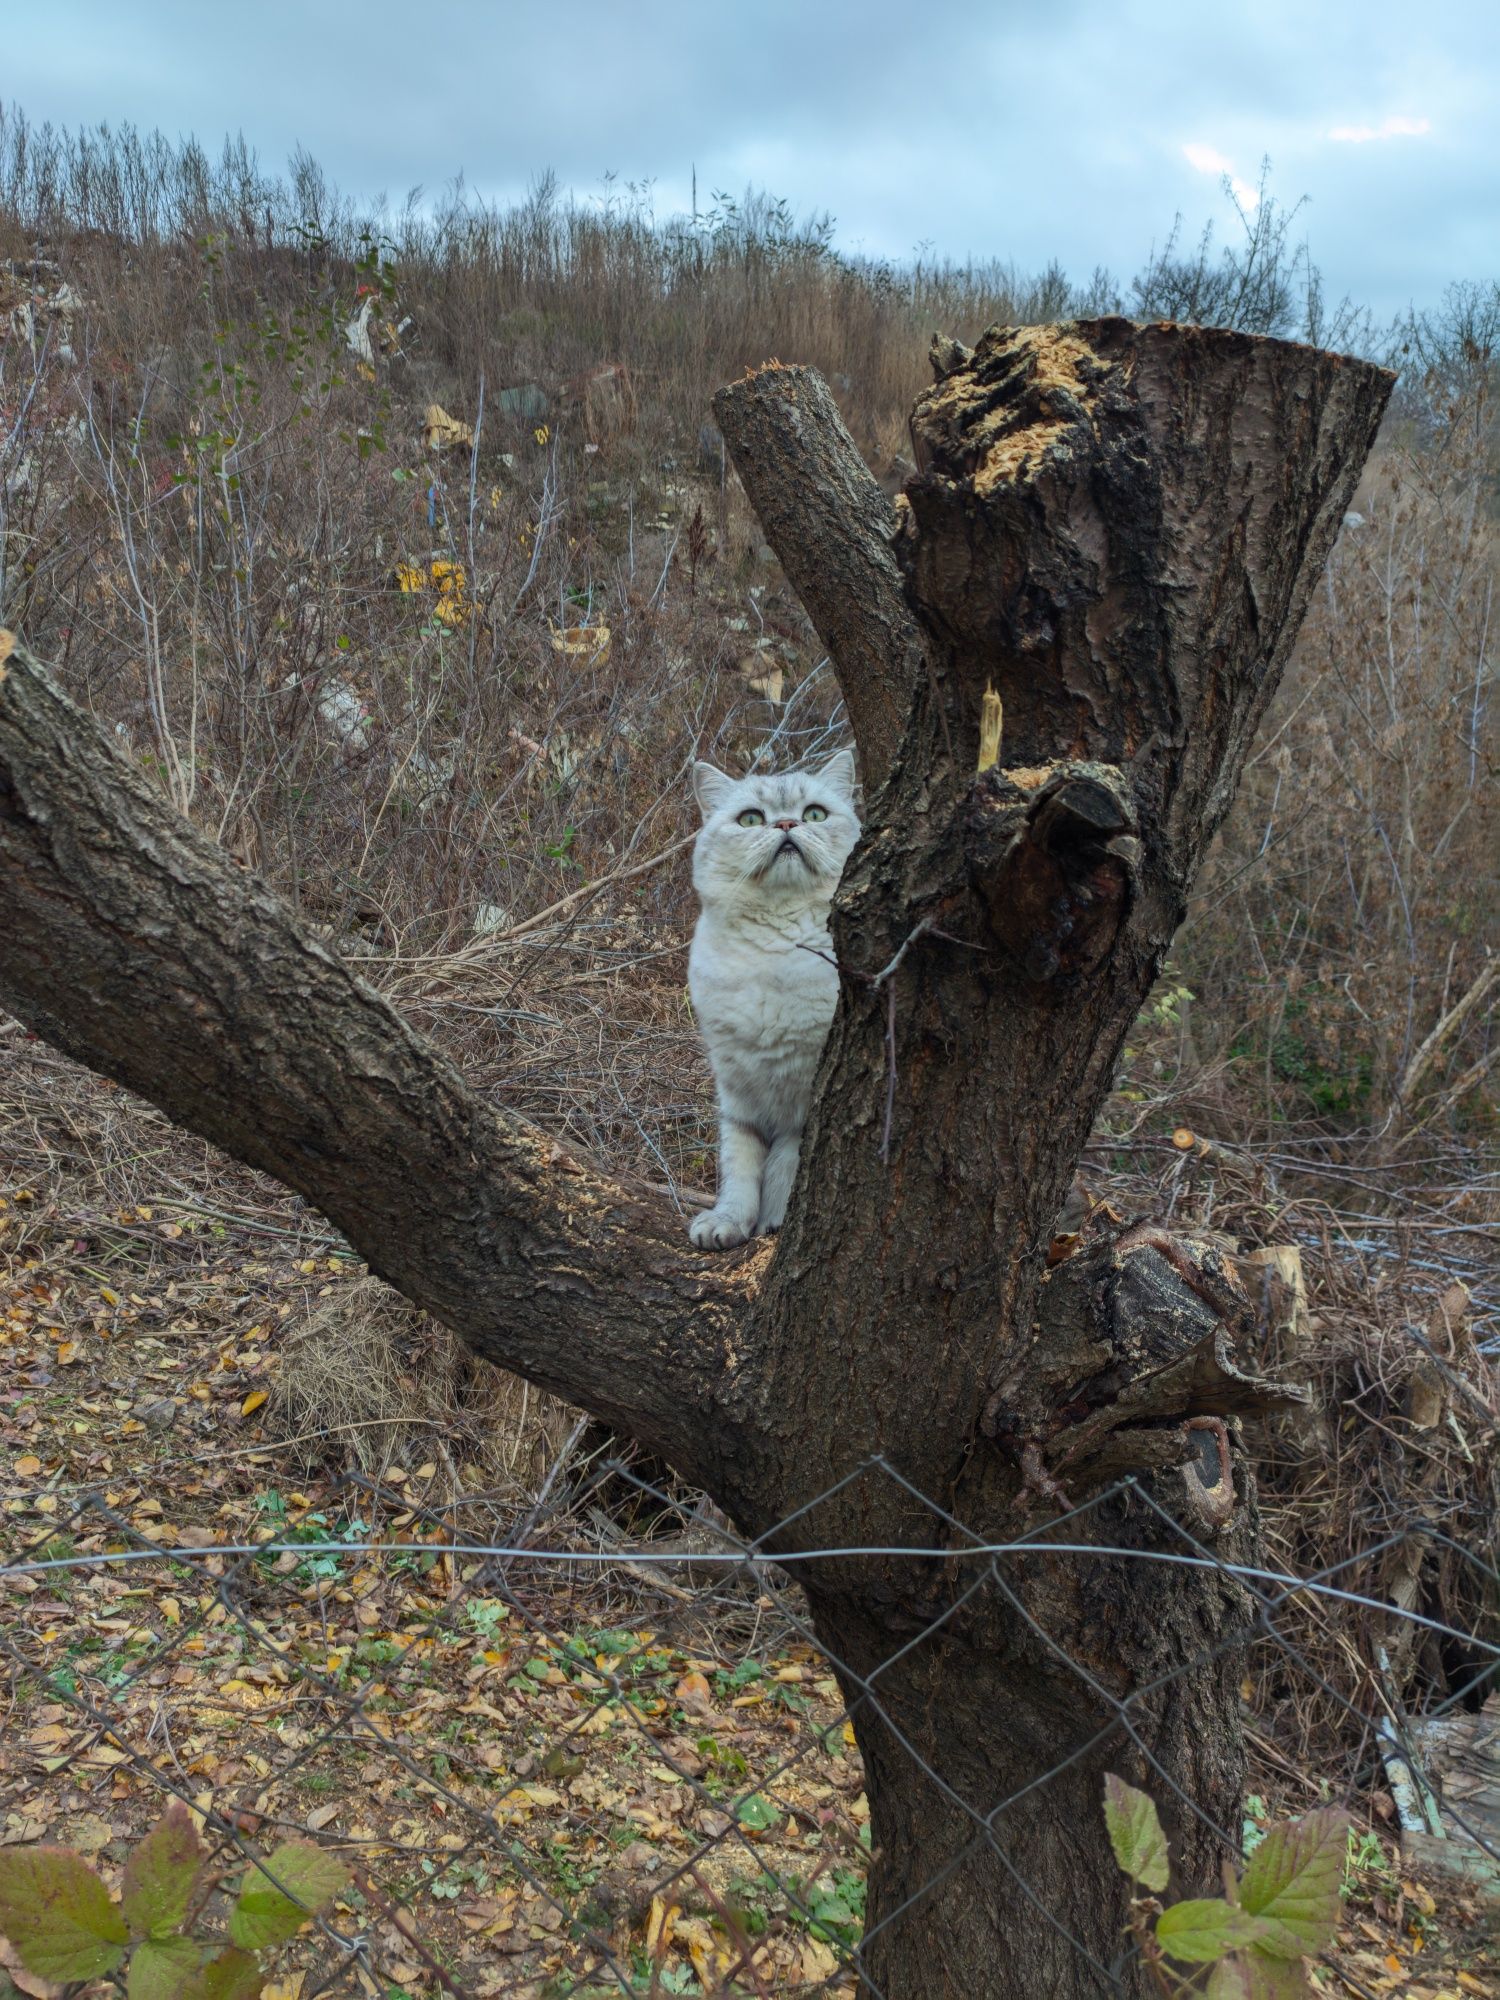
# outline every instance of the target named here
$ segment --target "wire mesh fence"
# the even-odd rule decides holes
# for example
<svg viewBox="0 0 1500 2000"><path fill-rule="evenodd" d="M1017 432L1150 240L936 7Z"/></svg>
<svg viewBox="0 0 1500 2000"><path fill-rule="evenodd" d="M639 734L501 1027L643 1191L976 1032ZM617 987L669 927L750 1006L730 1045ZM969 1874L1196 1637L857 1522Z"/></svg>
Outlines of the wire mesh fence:
<svg viewBox="0 0 1500 2000"><path fill-rule="evenodd" d="M174 1798L194 1813L220 1883L292 1834L339 1855L348 1883L284 1954L276 1994L566 1994L884 1992L872 1965L882 1928L923 1925L941 1881L979 1848L1000 1856L1028 1910L1081 1954L1100 1993L1123 1990L1128 1938L1113 1963L1085 1944L1066 1892L1006 1841L1016 1799L967 1796L904 1732L881 1683L889 1666L933 1634L904 1635L874 1671L830 1658L810 1624L798 1563L868 1560L876 1551L820 1549L777 1558L618 1456L582 1464L565 1453L541 1496L520 1513L481 1493L454 1498L417 1474L343 1478L319 1495L265 1495L257 1534L235 1541L174 1526L184 1494L91 1486L68 1495L42 1481L12 1499L2 1646L11 1686L0 1771L0 1842L58 1841L111 1866ZM1495 1678L1500 1649L1488 1638L1369 1595L1361 1583L1391 1545L1444 1543L1443 1524L1418 1520L1355 1560L1310 1577L1223 1561L1201 1532L1128 1480L1005 1545L988 1545L930 1499L931 1543L886 1558L956 1567L948 1604L987 1593L1035 1629L1016 1566L1037 1561L1081 1571L1122 1554L1090 1536L1101 1510L1127 1492L1153 1516L1150 1544L1129 1559L1232 1574L1246 1613L1180 1670L1231 1657L1242 1675L1255 1768L1306 1805L1394 1790L1397 1811L1499 1860L1500 1793L1445 1783L1428 1751L1435 1717L1478 1710ZM882 1737L966 1818L968 1846L869 1924L864 1900L872 1837L862 1751ZM1201 1818L1140 1725L1160 1687L1114 1692L1048 1632L1032 1631L1078 1681L1078 1717L1027 1789L1043 1793L1101 1745L1143 1758L1156 1797ZM1413 1640L1459 1649L1463 1670L1419 1726L1405 1712L1388 1662ZM1345 1719L1338 1764L1308 1775L1269 1719L1315 1700ZM1363 1658L1354 1680L1332 1679L1316 1636L1331 1619ZM850 1482L909 1481L874 1458L800 1512L805 1517ZM1256 1835L1248 1820L1211 1829L1228 1857Z"/></svg>

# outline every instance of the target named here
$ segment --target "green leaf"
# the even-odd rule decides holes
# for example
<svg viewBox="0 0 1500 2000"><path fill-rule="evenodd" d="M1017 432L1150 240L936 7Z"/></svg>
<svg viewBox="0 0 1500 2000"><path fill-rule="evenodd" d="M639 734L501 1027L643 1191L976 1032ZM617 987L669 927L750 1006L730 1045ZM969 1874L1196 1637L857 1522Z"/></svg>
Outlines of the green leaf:
<svg viewBox="0 0 1500 2000"><path fill-rule="evenodd" d="M1104 1815L1114 1855L1121 1870L1152 1893L1165 1891L1169 1877L1168 1845L1152 1798L1110 1773L1105 1776Z"/></svg>
<svg viewBox="0 0 1500 2000"><path fill-rule="evenodd" d="M203 1947L194 1939L174 1937L163 1939L148 1939L137 1946L131 1957L127 1981L127 2000L179 2000L196 1975L203 1953Z"/></svg>
<svg viewBox="0 0 1500 2000"><path fill-rule="evenodd" d="M254 1950L285 1941L294 1935L308 1917L322 1907L349 1879L345 1865L325 1850L309 1843L287 1842L278 1847L265 1862L248 1869L229 1921L232 1943Z"/></svg>
<svg viewBox="0 0 1500 2000"><path fill-rule="evenodd" d="M49 1980L72 1981L99 1977L119 1965L128 1936L127 1926L100 1879L75 1853L52 1845L0 1850L0 1927L29 1971Z"/></svg>
<svg viewBox="0 0 1500 2000"><path fill-rule="evenodd" d="M175 2000L258 2000L263 1980L258 1958L252 1953L231 1947L221 1951L204 1965L178 1992Z"/></svg>
<svg viewBox="0 0 1500 2000"><path fill-rule="evenodd" d="M741 1800L736 1809L736 1816L740 1824L750 1830L758 1832L771 1829L779 1823L781 1815L775 1806L760 1793L754 1793Z"/></svg>
<svg viewBox="0 0 1500 2000"><path fill-rule="evenodd" d="M1263 1921L1220 1898L1184 1900L1166 1909L1156 1921L1155 1936L1164 1951L1179 1962L1212 1964L1226 1958L1231 1952L1258 1944L1263 1932Z"/></svg>
<svg viewBox="0 0 1500 2000"><path fill-rule="evenodd" d="M1240 1884L1240 1907L1267 1922L1266 1932L1258 1942L1258 1950L1276 1959L1294 1959L1318 1953L1330 1943L1336 1930L1341 1874L1348 1841L1348 1817L1337 1808L1324 1808L1294 1821L1274 1824L1249 1860Z"/></svg>
<svg viewBox="0 0 1500 2000"><path fill-rule="evenodd" d="M185 1920L194 1882L205 1855L187 1808L176 1802L130 1854L125 1866L122 1885L122 1910L134 1936L159 1939L179 1929Z"/></svg>

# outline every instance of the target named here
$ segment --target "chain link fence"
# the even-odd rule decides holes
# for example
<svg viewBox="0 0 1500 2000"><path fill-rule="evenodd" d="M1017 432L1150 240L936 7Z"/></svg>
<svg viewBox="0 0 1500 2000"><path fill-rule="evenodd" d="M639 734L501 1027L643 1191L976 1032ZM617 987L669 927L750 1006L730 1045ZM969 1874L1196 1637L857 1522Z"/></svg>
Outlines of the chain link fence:
<svg viewBox="0 0 1500 2000"><path fill-rule="evenodd" d="M0 1769L0 1841L58 1841L110 1866L175 1797L194 1812L221 1877L293 1834L335 1851L349 1884L278 1961L276 1994L574 1995L812 1991L877 1995L863 1903L870 1835L859 1743L895 1727L874 1674L828 1659L811 1629L793 1561L776 1561L619 1456L583 1461L565 1451L541 1495L521 1513L480 1493L453 1500L419 1475L346 1476L318 1495L264 1495L257 1536L235 1542L173 1528L174 1497L91 1487L67 1496L42 1481L13 1501L0 1645L11 1679ZM1313 1700L1344 1721L1337 1761L1309 1774L1257 1705L1248 1717L1253 1769L1306 1805L1390 1789L1398 1812L1500 1860L1484 1797L1445 1784L1430 1751L1444 1723L1480 1707L1500 1656L1492 1641L1365 1593L1371 1562L1409 1541L1475 1560L1425 1520L1319 1576L1221 1565L1208 1544L1132 1483L1160 1520L1154 1561L1231 1568L1251 1610L1225 1647L1241 1659L1247 1697L1274 1684L1280 1717ZM1125 1490L1118 1485L1014 1544L966 1546L967 1589L999 1593L1019 1620L1030 1617L1009 1576L1020 1559L1079 1566L1116 1554L1084 1539L1084 1517ZM1465 1669L1420 1725L1406 1715L1388 1665L1398 1643L1457 1648ZM1162 1802L1175 1787L1136 1724L1141 1690L1121 1700L1072 1660L1084 1711L1148 1760ZM1008 1801L960 1797L976 1846L1003 1847ZM1040 1921L1076 1937L1053 1884L1018 1875L1017 1887ZM952 1517L931 1501L934 1544L911 1561L953 1557ZM1039 1782L1044 1787L1102 1739L1092 1719ZM1360 1657L1352 1682L1325 1667L1328 1626ZM883 1917L883 1924L923 1925L923 1891ZM1118 1969L1089 1957L1101 1994L1118 1989ZM849 1479L900 1479L884 1460L869 1460ZM1214 1828L1228 1854L1240 1852L1248 1826ZM955 1797L944 1773L923 1764L929 1782Z"/></svg>

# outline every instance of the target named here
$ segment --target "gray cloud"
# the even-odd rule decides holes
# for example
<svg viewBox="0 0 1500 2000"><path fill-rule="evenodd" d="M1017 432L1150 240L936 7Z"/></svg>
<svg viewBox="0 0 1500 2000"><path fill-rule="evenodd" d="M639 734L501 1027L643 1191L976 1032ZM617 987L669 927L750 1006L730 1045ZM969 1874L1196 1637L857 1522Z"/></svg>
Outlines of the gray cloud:
<svg viewBox="0 0 1500 2000"><path fill-rule="evenodd" d="M1499 66L1488 0L1438 0L1417 13L1395 0L1365 0L1360 8L1265 0L1253 10L1207 9L1197 0L1062 0L1047 9L945 0L771 0L740 9L670 0L628 8L586 0L551 9L460 0L425 13L391 0L277 0L214 10L183 0L76 0L64 11L30 11L7 28L6 96L37 120L130 122L216 143L240 130L270 166L304 144L342 187L399 201L418 182L433 194L461 170L478 194L513 198L544 167L586 199L608 173L655 183L658 210L684 205L695 165L700 193L758 182L805 210L831 210L841 243L877 254L999 258L1034 268L1055 257L1078 277L1100 262L1126 274L1181 213L1190 239L1208 216L1233 224L1213 177L1193 170L1182 148L1208 146L1252 184L1267 153L1279 199L1310 197L1304 223L1329 284L1385 313L1435 299L1452 279L1494 277L1500 165L1491 119ZM1352 145L1327 138L1336 126L1380 127L1388 118L1427 119L1430 132Z"/></svg>

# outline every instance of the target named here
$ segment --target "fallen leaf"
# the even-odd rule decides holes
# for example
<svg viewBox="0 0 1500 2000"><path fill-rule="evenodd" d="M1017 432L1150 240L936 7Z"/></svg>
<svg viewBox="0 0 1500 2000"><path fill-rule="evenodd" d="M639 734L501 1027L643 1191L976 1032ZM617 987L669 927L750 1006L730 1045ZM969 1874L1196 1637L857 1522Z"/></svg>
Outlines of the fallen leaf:
<svg viewBox="0 0 1500 2000"><path fill-rule="evenodd" d="M678 1906L659 1894L652 1898L645 1942L648 1955L658 1957L664 1954L669 1945L679 1912Z"/></svg>

